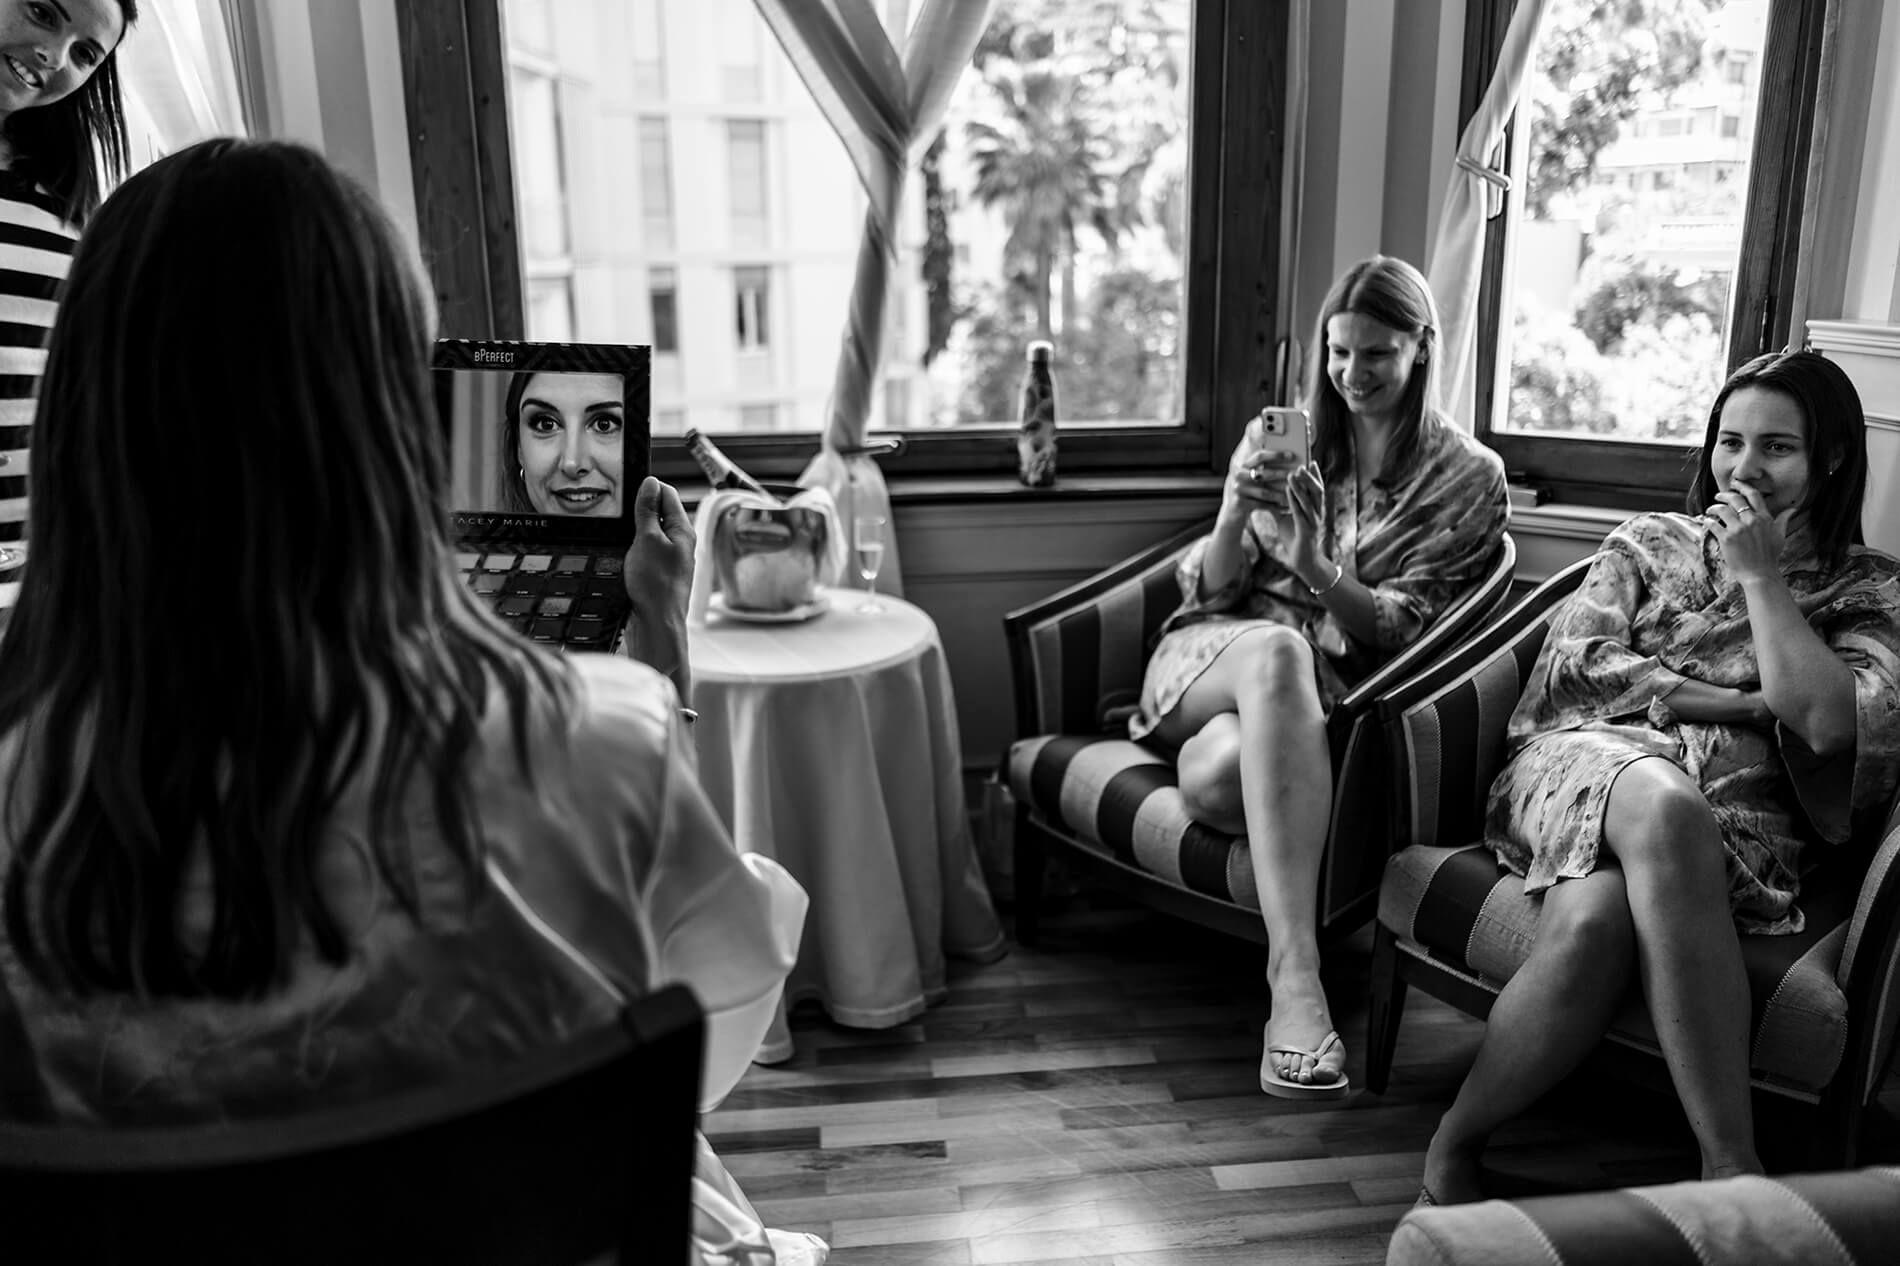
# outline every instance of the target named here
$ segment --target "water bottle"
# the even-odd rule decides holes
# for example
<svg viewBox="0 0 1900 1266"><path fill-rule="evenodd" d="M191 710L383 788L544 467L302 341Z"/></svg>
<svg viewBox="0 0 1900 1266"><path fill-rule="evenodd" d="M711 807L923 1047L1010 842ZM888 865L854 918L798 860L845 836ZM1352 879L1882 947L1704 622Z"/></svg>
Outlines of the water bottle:
<svg viewBox="0 0 1900 1266"><path fill-rule="evenodd" d="M1017 441L1020 482L1028 487L1039 488L1052 486L1056 476L1057 439L1056 434L1056 393L1051 366L1053 347L1049 341L1038 340L1030 343L1026 350L1027 365L1022 383L1020 425Z"/></svg>
<svg viewBox="0 0 1900 1266"><path fill-rule="evenodd" d="M714 490L742 489L769 497L767 490L735 463L705 435L697 429L689 429L684 436L686 447L704 471Z"/></svg>

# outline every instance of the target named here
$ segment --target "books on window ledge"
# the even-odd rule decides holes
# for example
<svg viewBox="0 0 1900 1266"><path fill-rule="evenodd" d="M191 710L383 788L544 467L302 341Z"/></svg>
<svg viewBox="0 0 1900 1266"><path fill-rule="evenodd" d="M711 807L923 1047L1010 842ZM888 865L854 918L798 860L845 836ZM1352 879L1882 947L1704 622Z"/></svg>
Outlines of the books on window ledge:
<svg viewBox="0 0 1900 1266"><path fill-rule="evenodd" d="M1508 487L1509 504L1514 507L1534 507L1549 502L1549 493L1547 489L1539 485L1511 483Z"/></svg>

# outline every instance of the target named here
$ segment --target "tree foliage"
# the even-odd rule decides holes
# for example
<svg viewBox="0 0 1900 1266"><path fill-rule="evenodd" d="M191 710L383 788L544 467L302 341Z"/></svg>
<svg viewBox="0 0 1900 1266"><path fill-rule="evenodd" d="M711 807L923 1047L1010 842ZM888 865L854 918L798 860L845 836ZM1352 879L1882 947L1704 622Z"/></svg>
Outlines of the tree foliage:
<svg viewBox="0 0 1900 1266"><path fill-rule="evenodd" d="M1712 0L1553 0L1525 91L1524 106L1531 129L1526 204L1532 218L1550 218L1552 200L1585 187L1594 173L1598 156L1642 105L1677 90L1701 72Z"/></svg>

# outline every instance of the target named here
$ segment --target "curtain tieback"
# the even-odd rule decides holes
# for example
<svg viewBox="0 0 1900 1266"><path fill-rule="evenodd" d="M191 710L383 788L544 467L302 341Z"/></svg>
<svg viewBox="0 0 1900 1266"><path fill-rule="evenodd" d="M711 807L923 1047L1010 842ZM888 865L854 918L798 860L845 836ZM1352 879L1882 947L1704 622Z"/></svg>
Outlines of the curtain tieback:
<svg viewBox="0 0 1900 1266"><path fill-rule="evenodd" d="M1461 169L1480 178L1500 190L1508 191L1512 185L1509 175L1471 157L1460 154L1456 159L1456 166Z"/></svg>

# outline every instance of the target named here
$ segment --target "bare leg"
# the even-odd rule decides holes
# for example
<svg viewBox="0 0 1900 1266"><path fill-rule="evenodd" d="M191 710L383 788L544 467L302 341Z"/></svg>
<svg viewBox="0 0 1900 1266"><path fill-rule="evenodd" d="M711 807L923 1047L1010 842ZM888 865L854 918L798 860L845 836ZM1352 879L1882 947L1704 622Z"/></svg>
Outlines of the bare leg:
<svg viewBox="0 0 1900 1266"><path fill-rule="evenodd" d="M1497 996L1476 1060L1433 1137L1427 1153L1423 1184L1438 1203L1459 1203L1483 1198L1478 1186L1479 1158L1491 1133L1568 1075L1603 1036L1631 979L1636 953L1624 877L1611 865L1582 878L1563 881L1546 891L1530 956Z"/></svg>
<svg viewBox="0 0 1900 1266"><path fill-rule="evenodd" d="M1605 820L1605 842L1624 870L1636 940L1638 972L1662 1052L1700 1148L1703 1178L1762 1172L1755 1148L1748 1072L1749 992L1737 935L1729 909L1725 848L1705 798L1686 774L1665 759L1645 758L1626 766L1612 788Z"/></svg>
<svg viewBox="0 0 1900 1266"><path fill-rule="evenodd" d="M1330 812L1332 777L1311 649L1297 631L1267 625L1239 636L1201 675L1160 725L1161 737L1180 744L1180 784L1190 814L1221 829L1245 828L1268 941L1267 975L1274 1008L1267 1029L1267 1043L1315 1049L1333 1026L1320 980L1317 940L1317 885ZM1304 1056L1279 1056L1276 1067L1281 1077L1327 1085L1343 1076L1343 1055L1335 1050L1322 1065ZM1241 820L1232 814L1237 798Z"/></svg>

